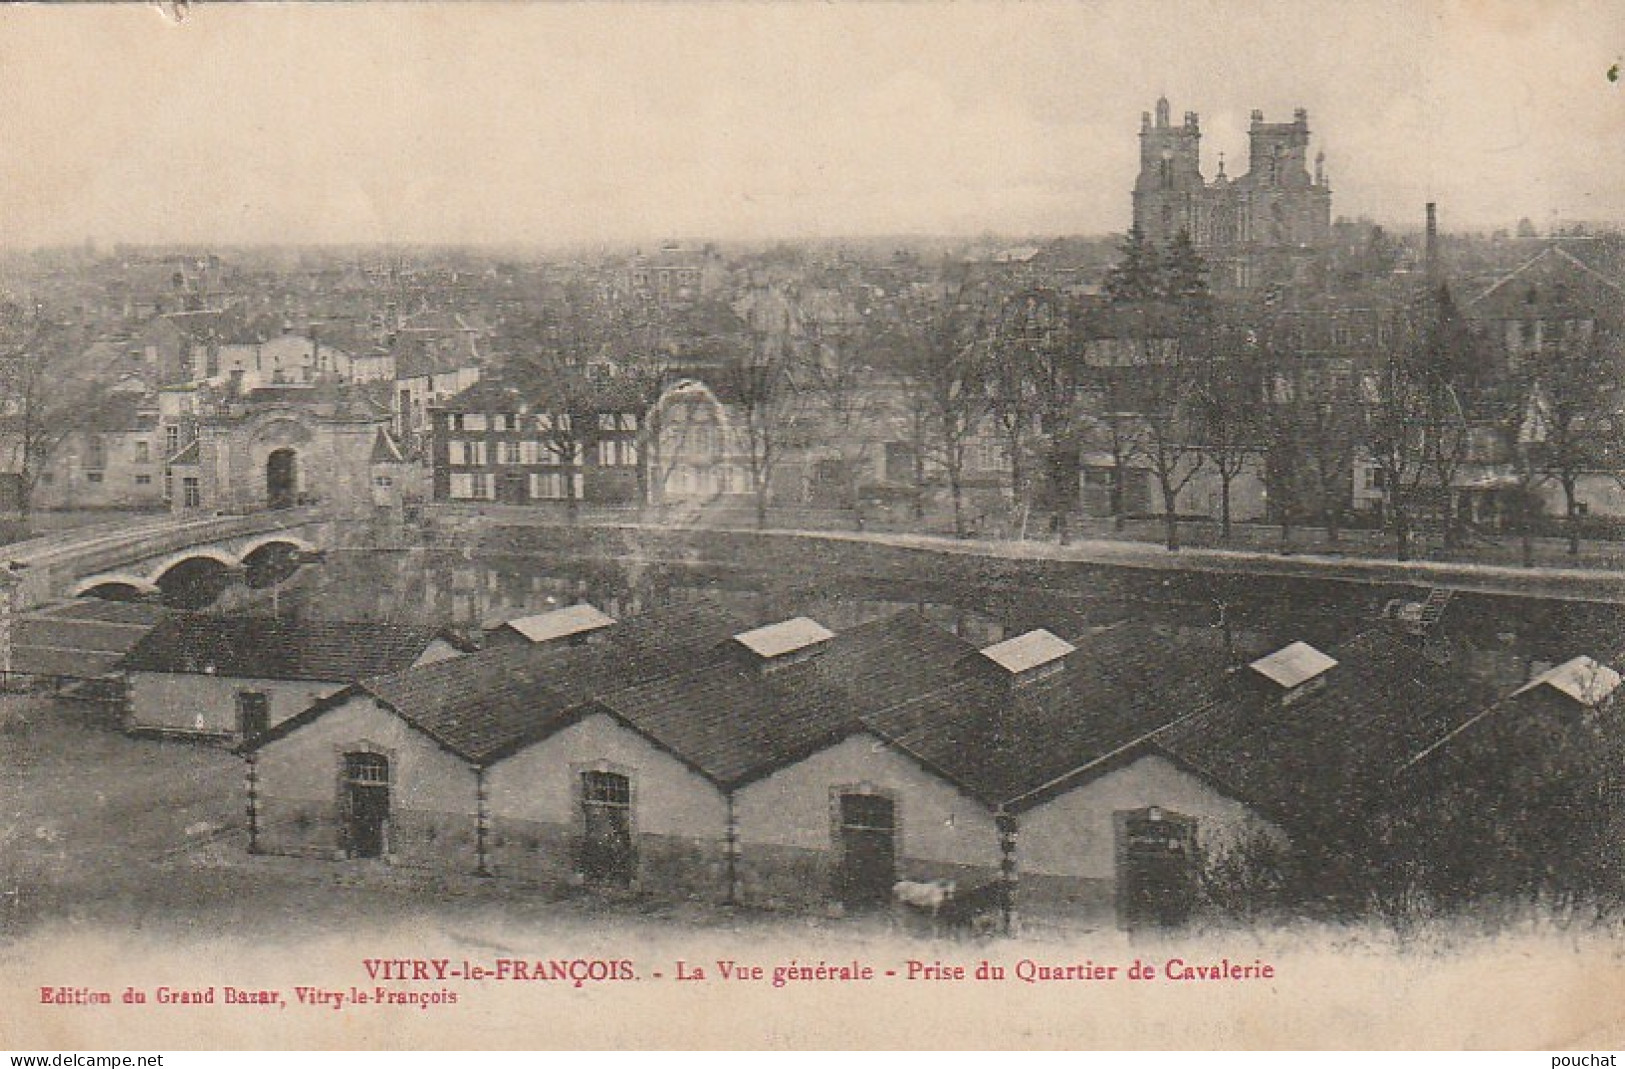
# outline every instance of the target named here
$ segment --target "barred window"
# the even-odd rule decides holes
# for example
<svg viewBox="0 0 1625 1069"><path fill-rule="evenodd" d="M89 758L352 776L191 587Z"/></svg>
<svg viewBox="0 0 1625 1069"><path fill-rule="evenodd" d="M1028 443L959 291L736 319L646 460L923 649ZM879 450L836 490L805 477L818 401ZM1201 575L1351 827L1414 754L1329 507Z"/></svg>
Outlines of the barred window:
<svg viewBox="0 0 1625 1069"><path fill-rule="evenodd" d="M389 781L388 759L384 755L369 753L350 753L345 755L345 779L351 783L365 785L388 785Z"/></svg>
<svg viewBox="0 0 1625 1069"><path fill-rule="evenodd" d="M629 778L623 774L592 770L582 772L583 798L585 804L611 806L625 808L631 805Z"/></svg>

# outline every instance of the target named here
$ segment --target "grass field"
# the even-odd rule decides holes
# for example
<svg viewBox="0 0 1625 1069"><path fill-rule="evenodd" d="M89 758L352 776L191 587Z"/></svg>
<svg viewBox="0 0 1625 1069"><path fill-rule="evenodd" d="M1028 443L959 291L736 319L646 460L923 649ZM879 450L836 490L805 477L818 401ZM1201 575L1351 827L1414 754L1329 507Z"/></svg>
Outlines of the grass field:
<svg viewBox="0 0 1625 1069"><path fill-rule="evenodd" d="M373 863L344 864L247 854L242 760L216 746L125 736L96 705L37 696L0 695L0 939L17 940L44 929L171 932L194 937L265 929L321 935L386 921L449 919L478 924L481 918L507 923L619 918L630 924L678 920L690 926L748 928L785 923L785 919L703 903L666 902L640 896L601 897L569 887L547 887ZM842 923L815 915L791 921L797 927Z"/></svg>

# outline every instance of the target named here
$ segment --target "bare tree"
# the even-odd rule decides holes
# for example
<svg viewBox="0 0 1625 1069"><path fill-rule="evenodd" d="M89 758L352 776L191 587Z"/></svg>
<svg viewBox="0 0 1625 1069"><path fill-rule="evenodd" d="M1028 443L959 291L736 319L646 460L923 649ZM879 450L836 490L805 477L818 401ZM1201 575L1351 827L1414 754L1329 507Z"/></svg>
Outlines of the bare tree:
<svg viewBox="0 0 1625 1069"><path fill-rule="evenodd" d="M1534 566L1534 536L1542 507L1539 487L1542 477L1537 474L1534 461L1536 439L1545 434L1545 417L1543 400L1536 386L1536 378L1528 373L1530 365L1526 365L1509 377L1495 410L1495 424L1499 439L1508 445L1509 477L1498 495L1504 524L1519 536L1521 564L1526 568Z"/></svg>
<svg viewBox="0 0 1625 1069"><path fill-rule="evenodd" d="M1127 476L1131 460L1140 452L1144 436L1143 420L1137 408L1141 399L1136 381L1138 370L1159 357L1159 344L1136 322L1124 331L1124 320L1140 318L1130 313L1112 309L1109 319L1097 316L1084 363L1084 383L1087 438L1091 445L1107 453L1111 461L1109 507L1117 531L1125 528L1127 512Z"/></svg>
<svg viewBox="0 0 1625 1069"><path fill-rule="evenodd" d="M1339 543L1355 463L1361 448L1363 427L1360 402L1351 379L1339 375L1318 394L1304 399L1296 405L1300 441L1311 472L1317 513L1330 543Z"/></svg>
<svg viewBox="0 0 1625 1069"><path fill-rule="evenodd" d="M964 476L970 444L988 410L990 396L984 384L989 318L986 307L964 286L941 304L918 302L904 306L897 322L891 324L883 344L903 377L911 427L915 435L916 517L921 514L927 456L940 467L948 483L956 538L967 537L964 504Z"/></svg>
<svg viewBox="0 0 1625 1069"><path fill-rule="evenodd" d="M1421 335L1417 342L1416 358L1423 378L1437 394L1437 419L1427 439L1425 453L1431 488L1438 504L1445 546L1452 547L1459 543L1460 531L1455 488L1457 472L1468 458L1471 445L1469 407L1479 387L1479 340L1466 324L1447 285L1441 285L1431 291L1424 306Z"/></svg>
<svg viewBox="0 0 1625 1069"><path fill-rule="evenodd" d="M1008 435L1013 455L1035 441L1042 451L1048 500L1060 542L1068 542L1070 517L1077 505L1081 460L1082 411L1079 400L1083 382L1085 333L1078 311L1054 291L1030 289L1011 298L1002 307L995 333L994 407ZM1020 438L1011 432L1018 428L1023 432Z"/></svg>
<svg viewBox="0 0 1625 1069"><path fill-rule="evenodd" d="M1588 473L1617 474L1622 469L1621 390L1625 385L1625 341L1618 329L1599 323L1574 337L1530 355L1524 374L1529 384L1529 410L1524 442L1535 478L1555 481L1564 493L1564 525L1569 555L1578 555L1580 541L1579 480Z"/></svg>
<svg viewBox="0 0 1625 1069"><path fill-rule="evenodd" d="M780 463L787 439L794 428L801 393L793 377L791 351L786 336L755 332L752 343L735 349L719 372L720 389L734 411L732 434L744 458L753 498L758 529L766 527L774 473Z"/></svg>
<svg viewBox="0 0 1625 1069"><path fill-rule="evenodd" d="M81 333L51 318L42 310L27 311L12 305L0 310L0 386L4 389L0 407L0 441L4 442L10 468L19 478L18 510L25 524L31 514L33 498L52 455L69 435L91 426L111 400L107 382L70 366L86 341Z"/></svg>
<svg viewBox="0 0 1625 1069"><path fill-rule="evenodd" d="M1144 401L1140 407L1145 431L1140 453L1145 458L1161 492L1167 549L1179 550L1178 496L1205 464L1206 456L1202 441L1200 385L1206 376L1198 333L1189 330L1173 340L1175 344L1161 350L1160 358L1144 366L1140 378Z"/></svg>
<svg viewBox="0 0 1625 1069"><path fill-rule="evenodd" d="M1264 402L1259 409L1258 426L1261 442L1261 461L1269 508L1280 528L1280 550L1288 553L1292 540L1292 531L1303 509L1303 485L1307 470L1302 419L1303 410L1286 392L1287 386L1277 377L1272 377L1267 387Z"/></svg>
<svg viewBox="0 0 1625 1069"><path fill-rule="evenodd" d="M815 401L827 421L827 443L836 450L844 483L845 505L852 510L858 530L864 528L861 476L869 460L873 442L871 428L880 414L881 402L872 369L862 355L862 348L851 338L814 331L805 331L800 339L800 353L794 370L810 401Z"/></svg>
<svg viewBox="0 0 1625 1069"><path fill-rule="evenodd" d="M1429 494L1435 499L1447 528L1453 525L1453 479L1470 443L1467 416L1460 390L1469 384L1473 352L1465 338L1446 289L1427 294L1426 302L1404 322L1401 337L1380 369L1366 377L1365 448L1382 475L1384 496L1398 560L1409 560L1418 510Z"/></svg>
<svg viewBox="0 0 1625 1069"><path fill-rule="evenodd" d="M1464 434L1461 409L1451 384L1438 377L1415 369L1402 355L1396 355L1379 371L1368 377L1364 445L1381 477L1388 524L1393 532L1396 558L1402 562L1410 559L1417 510L1425 487L1439 469L1437 459L1444 447L1433 444L1436 436L1456 441Z"/></svg>
<svg viewBox="0 0 1625 1069"><path fill-rule="evenodd" d="M1209 350L1197 364L1193 377L1195 418L1199 428L1201 453L1220 478L1221 538L1228 542L1232 531L1232 489L1235 481L1262 451L1265 434L1263 405L1264 379L1256 348L1246 332L1233 324L1217 328L1207 340Z"/></svg>
<svg viewBox="0 0 1625 1069"><path fill-rule="evenodd" d="M1007 301L990 335L985 378L989 411L1001 437L1010 467L1010 502L1013 510L1023 515L1030 506L1030 479L1028 462L1036 427L1036 405L1026 361L1028 357L1026 327L1021 321L1022 305Z"/></svg>

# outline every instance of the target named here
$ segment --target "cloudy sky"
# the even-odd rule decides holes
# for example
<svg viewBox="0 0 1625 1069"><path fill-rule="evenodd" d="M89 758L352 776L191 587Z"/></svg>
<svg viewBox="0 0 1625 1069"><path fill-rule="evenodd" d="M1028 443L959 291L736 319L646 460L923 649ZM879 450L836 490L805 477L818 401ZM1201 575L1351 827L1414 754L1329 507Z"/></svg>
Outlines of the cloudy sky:
<svg viewBox="0 0 1625 1069"><path fill-rule="evenodd" d="M1438 200L1446 229L1625 218L1625 83L1605 76L1625 55L1625 0L1342 0L1338 2L815 3L677 2L654 5L482 4L195 6L179 25L147 5L0 7L0 245L84 241L559 241L867 234L1098 233L1126 228L1140 114L1165 92L1175 114L1201 112L1205 173L1225 151L1232 176L1243 168L1249 111L1284 120L1305 106L1334 187L1334 213L1415 226L1426 200Z"/></svg>

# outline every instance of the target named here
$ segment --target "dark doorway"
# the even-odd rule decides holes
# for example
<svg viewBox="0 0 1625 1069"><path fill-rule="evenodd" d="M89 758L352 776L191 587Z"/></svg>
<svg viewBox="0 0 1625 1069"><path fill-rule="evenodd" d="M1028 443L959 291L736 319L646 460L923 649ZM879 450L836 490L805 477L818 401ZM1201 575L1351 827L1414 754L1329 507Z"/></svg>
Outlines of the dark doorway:
<svg viewBox="0 0 1625 1069"><path fill-rule="evenodd" d="M1174 927L1188 921L1197 891L1196 820L1156 807L1117 814L1118 856L1118 902L1120 922L1125 929L1153 926Z"/></svg>
<svg viewBox="0 0 1625 1069"><path fill-rule="evenodd" d="M889 797L871 794L844 794L839 798L840 826L839 830L842 865L838 882L839 898L849 906L889 902L892 886L896 882L895 805Z"/></svg>
<svg viewBox="0 0 1625 1069"><path fill-rule="evenodd" d="M346 846L350 858L379 858L385 854L390 792L388 759L382 755L370 753L345 754L345 776L344 789Z"/></svg>
<svg viewBox="0 0 1625 1069"><path fill-rule="evenodd" d="M581 852L581 871L587 881L598 884L625 887L631 884L635 863L632 835L630 781L626 775L602 771L584 771L582 775L584 830Z"/></svg>
<svg viewBox="0 0 1625 1069"><path fill-rule="evenodd" d="M265 692L242 691L237 694L239 736L245 741L254 739L268 730L270 726L270 705L268 696Z"/></svg>
<svg viewBox="0 0 1625 1069"><path fill-rule="evenodd" d="M297 462L295 449L283 448L274 451L269 455L266 466L267 494L268 506L272 509L290 508L296 503L297 491Z"/></svg>

